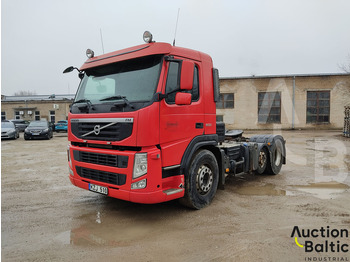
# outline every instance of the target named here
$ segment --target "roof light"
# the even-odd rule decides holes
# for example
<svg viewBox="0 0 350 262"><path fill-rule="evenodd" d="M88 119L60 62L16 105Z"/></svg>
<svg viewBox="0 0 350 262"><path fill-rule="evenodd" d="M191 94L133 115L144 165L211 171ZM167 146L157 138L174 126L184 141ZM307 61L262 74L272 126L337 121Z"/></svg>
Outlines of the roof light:
<svg viewBox="0 0 350 262"><path fill-rule="evenodd" d="M143 35L143 40L147 43L151 43L153 38L152 34L148 31L145 31Z"/></svg>
<svg viewBox="0 0 350 262"><path fill-rule="evenodd" d="M86 52L87 57L89 58L93 58L94 56L94 51L90 49L87 49Z"/></svg>

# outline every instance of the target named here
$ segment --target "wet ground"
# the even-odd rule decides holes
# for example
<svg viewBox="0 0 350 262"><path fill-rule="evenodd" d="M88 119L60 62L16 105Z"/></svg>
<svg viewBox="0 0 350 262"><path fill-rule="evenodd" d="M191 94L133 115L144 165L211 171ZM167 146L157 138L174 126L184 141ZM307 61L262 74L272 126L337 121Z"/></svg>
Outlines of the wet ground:
<svg viewBox="0 0 350 262"><path fill-rule="evenodd" d="M350 230L350 139L343 138L338 131L280 131L287 141L287 165L283 166L280 174L276 176L257 176L250 174L243 176L228 178L225 190L219 190L213 202L209 207L196 211L182 207L176 201L154 205L140 205L113 199L72 186L68 178L67 158L66 154L67 140L66 134L56 134L52 140L24 141L22 133L19 140L1 142L1 175L2 261L186 261L314 261L306 259L313 258L326 257L339 259L321 261L350 261L349 252L305 252L304 248L297 246L292 232L294 226L304 229ZM350 245L349 237L326 238L298 237L299 243L306 243L308 239L321 244L327 241L342 245ZM245 132L244 136L250 136L254 132Z"/></svg>

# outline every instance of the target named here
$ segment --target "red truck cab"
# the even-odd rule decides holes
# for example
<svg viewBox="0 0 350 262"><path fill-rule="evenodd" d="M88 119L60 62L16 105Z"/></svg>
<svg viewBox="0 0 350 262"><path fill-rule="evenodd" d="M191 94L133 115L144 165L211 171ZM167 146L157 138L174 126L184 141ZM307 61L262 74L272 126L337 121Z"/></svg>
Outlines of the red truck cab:
<svg viewBox="0 0 350 262"><path fill-rule="evenodd" d="M173 46L169 44L152 42L88 59L80 69L84 73L76 97L69 114L69 127L68 132L70 164L70 179L73 184L84 189L91 190L124 200L141 203L157 203L183 197L185 192L184 187L184 166L187 160L185 153L191 142L210 141L215 144L216 128L216 109L214 99L212 59L206 54L192 50Z"/></svg>
<svg viewBox="0 0 350 262"><path fill-rule="evenodd" d="M64 73L78 69L81 81L68 118L68 139L69 177L73 185L116 198L139 203L157 203L180 198L185 205L199 209L209 204L213 199L219 184L224 185L225 173L247 172L255 170L262 174L267 169L274 174L278 173L285 160L284 140L280 137L272 136L254 137L251 144L238 144L228 147L218 146L225 136L224 123L216 124L216 103L219 98L219 84L218 71L214 69L211 57L198 51L178 47L165 43L154 43L149 37L148 43L95 57L91 50L87 51L88 59L80 69L72 67L67 68Z"/></svg>

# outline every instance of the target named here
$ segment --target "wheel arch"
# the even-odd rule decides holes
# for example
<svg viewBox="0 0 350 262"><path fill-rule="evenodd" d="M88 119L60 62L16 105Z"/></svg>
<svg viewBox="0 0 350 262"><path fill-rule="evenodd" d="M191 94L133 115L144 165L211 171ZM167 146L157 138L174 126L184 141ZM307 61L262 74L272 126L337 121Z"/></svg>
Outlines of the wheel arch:
<svg viewBox="0 0 350 262"><path fill-rule="evenodd" d="M219 170L219 186L224 185L224 174L223 165L221 164L223 160L222 152L221 152L220 148L217 147L218 143L218 137L215 133L214 135L204 135L195 137L189 144L182 158L181 165L180 164L181 169L181 173L185 175L186 176L188 170L189 170L192 159L195 154L201 150L207 150L213 153L217 161Z"/></svg>

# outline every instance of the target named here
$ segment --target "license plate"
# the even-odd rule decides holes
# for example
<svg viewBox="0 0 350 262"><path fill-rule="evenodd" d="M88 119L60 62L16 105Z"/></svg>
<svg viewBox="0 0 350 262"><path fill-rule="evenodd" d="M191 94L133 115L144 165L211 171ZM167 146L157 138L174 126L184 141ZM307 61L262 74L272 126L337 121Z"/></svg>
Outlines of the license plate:
<svg viewBox="0 0 350 262"><path fill-rule="evenodd" d="M108 194L108 188L106 187L101 186L93 184L89 184L89 190L95 192L100 193L106 195Z"/></svg>
<svg viewBox="0 0 350 262"><path fill-rule="evenodd" d="M39 133L32 133L32 135L39 135Z"/></svg>

